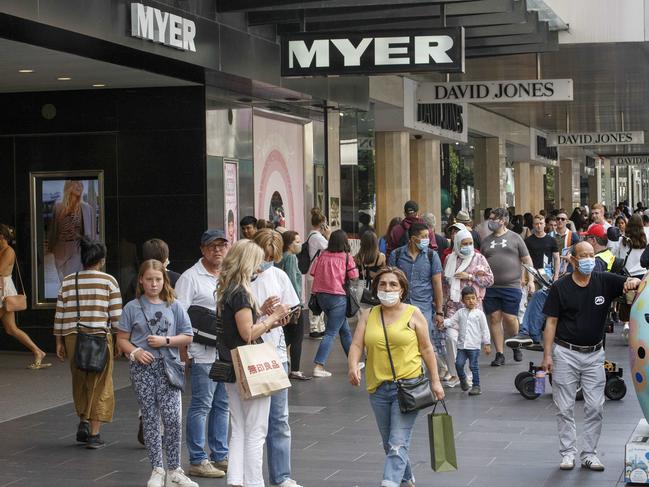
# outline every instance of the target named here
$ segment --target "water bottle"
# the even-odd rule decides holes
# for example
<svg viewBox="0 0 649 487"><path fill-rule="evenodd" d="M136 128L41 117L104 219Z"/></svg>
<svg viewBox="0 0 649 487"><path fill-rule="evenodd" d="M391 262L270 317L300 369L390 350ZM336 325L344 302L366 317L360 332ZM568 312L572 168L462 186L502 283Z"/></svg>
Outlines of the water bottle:
<svg viewBox="0 0 649 487"><path fill-rule="evenodd" d="M541 369L538 369L535 375L535 381L534 390L535 394L544 394L545 392L545 382L546 372Z"/></svg>

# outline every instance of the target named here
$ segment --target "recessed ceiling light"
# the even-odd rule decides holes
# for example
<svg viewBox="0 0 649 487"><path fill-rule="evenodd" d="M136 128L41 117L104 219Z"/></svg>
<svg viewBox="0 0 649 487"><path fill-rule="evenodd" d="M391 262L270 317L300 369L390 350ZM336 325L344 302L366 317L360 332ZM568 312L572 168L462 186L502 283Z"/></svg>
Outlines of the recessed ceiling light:
<svg viewBox="0 0 649 487"><path fill-rule="evenodd" d="M96 87L104 87L107 85L100 83L96 83L98 84L94 84L91 86Z"/></svg>
<svg viewBox="0 0 649 487"><path fill-rule="evenodd" d="M71 80L71 77L58 77L57 80L62 81L66 81Z"/></svg>
<svg viewBox="0 0 649 487"><path fill-rule="evenodd" d="M19 69L18 72L21 73L32 73L35 71L32 69Z"/></svg>

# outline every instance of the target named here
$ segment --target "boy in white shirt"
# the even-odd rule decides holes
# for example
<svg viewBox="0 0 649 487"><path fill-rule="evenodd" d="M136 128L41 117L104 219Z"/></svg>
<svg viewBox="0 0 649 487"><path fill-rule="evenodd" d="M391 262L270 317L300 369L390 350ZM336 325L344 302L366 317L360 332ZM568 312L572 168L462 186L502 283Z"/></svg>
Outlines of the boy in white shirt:
<svg viewBox="0 0 649 487"><path fill-rule="evenodd" d="M463 391L469 390L469 385L464 368L468 359L470 369L472 373L472 385L469 395L473 396L481 394L478 359L480 354L481 345L487 355L491 352L489 327L484 312L479 308L475 289L471 286L467 286L462 289L461 295L464 307L457 311L451 318L444 320L444 328L455 328L458 332L457 352L455 365L460 384Z"/></svg>

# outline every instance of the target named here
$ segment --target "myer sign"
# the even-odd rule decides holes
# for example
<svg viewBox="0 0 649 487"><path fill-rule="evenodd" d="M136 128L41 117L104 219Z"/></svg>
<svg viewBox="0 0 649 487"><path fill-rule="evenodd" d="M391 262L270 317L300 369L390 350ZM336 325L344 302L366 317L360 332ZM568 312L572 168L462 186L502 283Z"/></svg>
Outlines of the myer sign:
<svg viewBox="0 0 649 487"><path fill-rule="evenodd" d="M541 101L573 101L573 81L569 79L546 79L544 80L519 80L460 82L442 83L421 83L417 95L418 101L424 103L456 102L471 103L499 103Z"/></svg>
<svg viewBox="0 0 649 487"><path fill-rule="evenodd" d="M639 156L634 156L629 155L625 156L618 156L609 158L612 164L621 165L630 165L645 164L649 164L649 156L645 155Z"/></svg>
<svg viewBox="0 0 649 487"><path fill-rule="evenodd" d="M462 27L419 30L395 31L382 31L378 33L339 32L327 33L299 33L283 35L281 41L282 65L282 76L314 76L356 74L368 75L386 73L400 73L429 71L456 72L464 72L464 31Z"/></svg>
<svg viewBox="0 0 649 487"><path fill-rule="evenodd" d="M622 132L583 133L567 133L551 134L548 139L549 146L586 146L609 145L619 145L644 144L644 131L624 131Z"/></svg>
<svg viewBox="0 0 649 487"><path fill-rule="evenodd" d="M140 3L131 3L131 35L140 38L152 41L182 50L196 52L195 40L196 32L196 27L193 21L168 12L164 12L154 7L144 5Z"/></svg>

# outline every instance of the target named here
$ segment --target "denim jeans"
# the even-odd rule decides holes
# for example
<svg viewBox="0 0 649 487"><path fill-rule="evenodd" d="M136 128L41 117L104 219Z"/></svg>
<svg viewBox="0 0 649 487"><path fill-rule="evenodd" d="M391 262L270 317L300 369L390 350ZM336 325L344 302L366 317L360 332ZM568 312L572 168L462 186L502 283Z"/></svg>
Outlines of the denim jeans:
<svg viewBox="0 0 649 487"><path fill-rule="evenodd" d="M271 396L268 430L266 439L267 447L268 467L270 484L277 486L291 477L291 465L290 461L291 445L291 432L289 424L288 393L288 389L284 389ZM283 362L284 369L288 372L288 362Z"/></svg>
<svg viewBox="0 0 649 487"><path fill-rule="evenodd" d="M402 482L415 481L409 457L409 449L412 435L412 431L418 411L404 414L400 412L397 396L397 389L395 384L391 382L384 382L377 388L375 392L370 394L370 401L381 436L386 457L384 465L383 479L381 485L383 487L399 487Z"/></svg>
<svg viewBox="0 0 649 487"><path fill-rule="evenodd" d="M209 459L213 461L219 461L228 457L228 434L229 420L228 397L223 383L213 381L208 376L212 364L194 363L190 367L191 383L191 402L187 414L186 438L190 463L195 465L208 458L204 449L206 424L207 420L207 440L210 453Z"/></svg>
<svg viewBox="0 0 649 487"><path fill-rule="evenodd" d="M326 320L325 335L318 348L314 361L316 364L325 365L331 350L336 334L340 335L341 343L346 356L348 354L352 339L350 328L346 316L346 296L323 293L317 293L317 299L319 304L327 318Z"/></svg>
<svg viewBox="0 0 649 487"><path fill-rule="evenodd" d="M529 301L519 330L519 334L526 334L530 336L535 343L541 343L542 329L546 318L542 311L549 294L549 290L545 289L541 289L532 295Z"/></svg>
<svg viewBox="0 0 649 487"><path fill-rule="evenodd" d="M478 361L480 353L480 349L458 349L457 352L455 365L457 370L458 378L462 381L466 380L466 375L464 369L467 360L469 361L469 365L472 375L472 382L473 386L480 386L479 369Z"/></svg>

